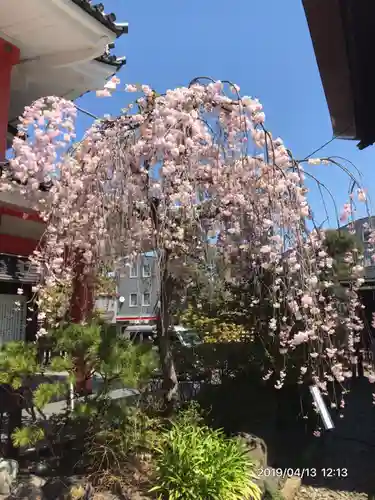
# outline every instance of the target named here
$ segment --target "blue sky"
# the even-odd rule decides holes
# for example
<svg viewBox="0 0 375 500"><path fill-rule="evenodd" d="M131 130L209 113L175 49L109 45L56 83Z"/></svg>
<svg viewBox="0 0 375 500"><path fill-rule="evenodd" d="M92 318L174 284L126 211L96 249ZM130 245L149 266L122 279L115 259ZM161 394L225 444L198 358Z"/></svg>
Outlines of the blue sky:
<svg viewBox="0 0 375 500"><path fill-rule="evenodd" d="M116 43L115 55L127 57L127 65L118 73L122 83L146 83L159 92L189 83L196 76L209 76L216 79L227 79L239 84L243 95L258 97L264 106L267 128L276 136L280 136L298 159L308 155L332 137L331 124L301 0L263 0L259 1L241 0L230 2L224 0L184 1L172 0L148 1L102 0L107 12L115 12L118 22L129 21L129 34L122 37ZM345 157L356 165L363 175L365 187L374 199L375 149L371 147L359 152L354 141L336 140L318 155L335 155ZM348 178L334 166L313 166L308 170L315 175L333 192L339 208L347 201ZM111 98L99 99L93 94L86 95L78 101L79 105L99 116L105 113L117 115L129 100L128 94L120 93ZM325 219L323 205L316 189L312 188L311 198L315 216L319 224ZM90 124L90 120L81 114L78 129L79 134ZM330 215L334 209L327 199Z"/></svg>

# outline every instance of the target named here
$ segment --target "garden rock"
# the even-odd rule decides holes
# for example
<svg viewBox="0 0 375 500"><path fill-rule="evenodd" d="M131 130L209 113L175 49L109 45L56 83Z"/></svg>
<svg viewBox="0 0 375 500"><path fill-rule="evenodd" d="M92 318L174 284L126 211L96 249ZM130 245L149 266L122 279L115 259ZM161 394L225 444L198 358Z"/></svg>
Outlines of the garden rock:
<svg viewBox="0 0 375 500"><path fill-rule="evenodd" d="M271 467L268 467L265 469L270 471L269 475L265 474L263 477L264 487L264 492L270 496L272 498L275 496L276 492L280 491L281 488L282 478L279 477L275 469Z"/></svg>
<svg viewBox="0 0 375 500"><path fill-rule="evenodd" d="M278 476L275 469L271 467L262 468L261 475L259 469L254 471L257 475L257 477L254 481L258 486L261 490L262 498L268 500L268 499L277 498L276 494L281 491L282 481Z"/></svg>
<svg viewBox="0 0 375 500"><path fill-rule="evenodd" d="M85 479L77 476L73 476L71 477L65 477L53 478L48 481L43 488L43 491L45 500L92 500L93 496L93 492L92 489Z"/></svg>
<svg viewBox="0 0 375 500"><path fill-rule="evenodd" d="M1 458L0 461L0 495L10 495L11 491L12 485L16 480L19 468L18 462L14 460L9 460Z"/></svg>
<svg viewBox="0 0 375 500"><path fill-rule="evenodd" d="M294 500L295 497L301 486L301 478L296 476L292 476L292 477L287 478L283 487L282 491L282 495L285 500Z"/></svg>
<svg viewBox="0 0 375 500"><path fill-rule="evenodd" d="M7 497L7 500L45 500L45 496L43 495L43 491L39 488L34 487L27 484L20 484L14 491L11 495Z"/></svg>
<svg viewBox="0 0 375 500"><path fill-rule="evenodd" d="M8 500L46 500L42 489L45 483L45 479L32 475L22 478L18 483L12 490L12 494L6 498Z"/></svg>
<svg viewBox="0 0 375 500"><path fill-rule="evenodd" d="M46 479L39 476L34 475L30 475L29 480L29 484L36 488L43 488L46 483Z"/></svg>
<svg viewBox="0 0 375 500"><path fill-rule="evenodd" d="M266 467L267 463L267 447L264 441L260 438L256 436L246 433L241 433L236 436L244 445L250 458L260 467Z"/></svg>

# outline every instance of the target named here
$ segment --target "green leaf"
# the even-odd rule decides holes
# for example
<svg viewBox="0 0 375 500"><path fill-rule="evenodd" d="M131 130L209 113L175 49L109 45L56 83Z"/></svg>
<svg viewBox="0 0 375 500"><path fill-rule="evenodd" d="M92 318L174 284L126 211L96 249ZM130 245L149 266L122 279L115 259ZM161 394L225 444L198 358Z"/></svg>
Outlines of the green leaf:
<svg viewBox="0 0 375 500"><path fill-rule="evenodd" d="M68 357L56 356L51 359L51 361L49 365L49 370L52 371L59 372L68 371L72 370L73 366L72 358Z"/></svg>
<svg viewBox="0 0 375 500"><path fill-rule="evenodd" d="M38 386L34 393L33 398L34 403L37 408L42 409L49 403L51 402L52 398L62 396L66 394L68 389L66 382L57 382L55 383L43 383Z"/></svg>
<svg viewBox="0 0 375 500"><path fill-rule="evenodd" d="M11 384L12 380L12 374L5 371L1 371L0 374L0 384Z"/></svg>
<svg viewBox="0 0 375 500"><path fill-rule="evenodd" d="M255 466L239 442L235 439L229 439L219 430L214 430L200 423L197 408L193 406L187 411L180 414L170 429L165 431L165 438L155 450L156 473L155 484L151 491L160 493L160 498L181 499L209 498L214 499L239 500L245 498L260 500L260 490L253 480Z"/></svg>
<svg viewBox="0 0 375 500"><path fill-rule="evenodd" d="M29 426L20 428L16 428L12 436L12 440L15 447L19 447L32 446L44 439L45 435L44 430L36 425Z"/></svg>
<svg viewBox="0 0 375 500"><path fill-rule="evenodd" d="M85 402L83 403L76 403L75 407L74 408L74 414L77 416L86 417L92 415L94 412L94 408Z"/></svg>

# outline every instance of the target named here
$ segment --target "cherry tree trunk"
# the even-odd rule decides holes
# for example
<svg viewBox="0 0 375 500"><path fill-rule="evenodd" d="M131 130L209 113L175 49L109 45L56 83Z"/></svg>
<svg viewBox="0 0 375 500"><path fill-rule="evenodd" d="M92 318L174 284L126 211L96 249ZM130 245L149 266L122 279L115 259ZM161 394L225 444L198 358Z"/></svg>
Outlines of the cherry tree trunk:
<svg viewBox="0 0 375 500"><path fill-rule="evenodd" d="M93 316L94 304L94 291L92 274L88 273L81 255L77 251L74 267L74 272L73 287L70 306L70 318L73 323L81 323L90 322ZM76 385L75 390L80 395L92 394L92 378L90 374L90 368L87 364L84 354L80 353L75 356Z"/></svg>
<svg viewBox="0 0 375 500"><path fill-rule="evenodd" d="M169 334L171 322L171 307L173 288L173 282L166 267L161 274L160 291L160 314L158 328L158 339L160 360L163 379L163 388L165 411L167 415L172 413L176 405L178 393L178 381Z"/></svg>

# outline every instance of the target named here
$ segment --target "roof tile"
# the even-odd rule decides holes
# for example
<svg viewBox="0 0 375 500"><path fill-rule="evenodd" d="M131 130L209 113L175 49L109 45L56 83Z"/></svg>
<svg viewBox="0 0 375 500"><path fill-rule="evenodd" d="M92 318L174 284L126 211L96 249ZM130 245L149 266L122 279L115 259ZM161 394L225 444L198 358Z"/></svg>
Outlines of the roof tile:
<svg viewBox="0 0 375 500"><path fill-rule="evenodd" d="M90 15L95 18L105 26L117 35L118 37L128 32L128 28L127 24L121 25L116 24L116 16L114 13L104 14L104 7L103 3L93 4L91 0L72 0L75 4L84 10Z"/></svg>

